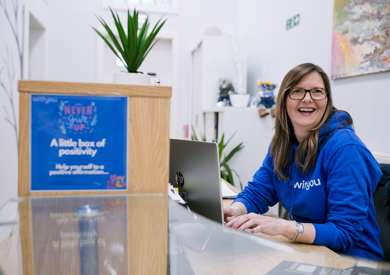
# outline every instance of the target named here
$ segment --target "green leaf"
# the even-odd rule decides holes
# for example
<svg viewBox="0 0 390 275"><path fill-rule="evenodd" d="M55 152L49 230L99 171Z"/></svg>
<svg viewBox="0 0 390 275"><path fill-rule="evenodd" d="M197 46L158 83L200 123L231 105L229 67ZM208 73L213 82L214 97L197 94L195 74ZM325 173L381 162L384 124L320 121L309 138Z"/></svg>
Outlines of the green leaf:
<svg viewBox="0 0 390 275"><path fill-rule="evenodd" d="M229 139L226 143L225 145L224 143L224 147L226 147L232 138L235 136L236 132L229 138Z"/></svg>
<svg viewBox="0 0 390 275"><path fill-rule="evenodd" d="M154 46L158 41L160 39L156 40L146 53L143 54L143 56L139 62L139 64L137 65L141 66L145 58L148 54L149 52Z"/></svg>
<svg viewBox="0 0 390 275"><path fill-rule="evenodd" d="M195 141L199 141L198 140L195 130L193 126L191 126L192 130L191 140Z"/></svg>
<svg viewBox="0 0 390 275"><path fill-rule="evenodd" d="M103 19L102 17L96 16L99 21L107 32L112 44L99 32L94 28L93 28L125 66L129 72L137 73L139 68L150 51L156 43L154 41L156 36L166 21L165 19L161 24L162 17L160 18L148 37L149 24L148 17L146 19L138 35L138 23L139 13L135 8L133 11L133 15L131 15L130 10L127 11L127 35L117 12L116 14L110 7L111 14L114 20L119 38L119 42L118 40L108 25Z"/></svg>
<svg viewBox="0 0 390 275"><path fill-rule="evenodd" d="M143 47L149 27L148 21L148 17L147 17L139 33L137 44L137 46L138 50ZM138 55L138 52L137 53Z"/></svg>
<svg viewBox="0 0 390 275"><path fill-rule="evenodd" d="M232 172L230 168L227 164L224 164L222 167L224 168L226 173L227 173L227 179L224 180L226 180L231 184L234 186L234 181Z"/></svg>
<svg viewBox="0 0 390 275"><path fill-rule="evenodd" d="M137 48L136 50L137 40L137 30L135 27L134 17L131 17L129 10L128 13L128 35L129 47L129 51L130 65L129 63L130 71L128 72L137 72L138 68L136 65L135 60L136 54ZM134 12L135 14L135 9Z"/></svg>
<svg viewBox="0 0 390 275"><path fill-rule="evenodd" d="M227 163L236 153L244 148L243 143L242 141L240 144L233 148L227 156L223 159L222 163Z"/></svg>
<svg viewBox="0 0 390 275"><path fill-rule="evenodd" d="M240 182L240 187L242 191L243 189L243 188L241 180L238 174L235 170L231 169L233 173L234 172L238 178ZM234 187L234 184L233 185Z"/></svg>
<svg viewBox="0 0 390 275"><path fill-rule="evenodd" d="M192 130L191 140L195 141L199 141L199 140L196 134L195 130L193 126L191 126ZM204 136L201 132L200 137L201 135L201 141L205 142L206 140L205 134Z"/></svg>
<svg viewBox="0 0 390 275"><path fill-rule="evenodd" d="M124 54L123 50L121 46L116 38L116 37L112 31L103 19L98 17L99 20L108 33L109 36L111 40L116 48L121 54L123 57L124 55Z"/></svg>
<svg viewBox="0 0 390 275"><path fill-rule="evenodd" d="M91 26L98 34L106 43L109 47L120 60L126 67L126 63L125 62L120 55L119 56L116 50L115 50L111 44L98 30Z"/></svg>
<svg viewBox="0 0 390 275"><path fill-rule="evenodd" d="M138 30L138 18L139 12L134 9L133 14L133 23L136 30Z"/></svg>
<svg viewBox="0 0 390 275"><path fill-rule="evenodd" d="M129 56L128 58L126 49L128 48L128 44L127 37L122 26L118 13L115 17L115 15L111 8L110 9L111 13L114 19L115 24L117 28L119 37L123 46L123 54L121 53L126 62L129 62Z"/></svg>
<svg viewBox="0 0 390 275"><path fill-rule="evenodd" d="M163 21L159 27L158 25L160 22L162 18L160 18L154 27L151 33L158 33L161 28L165 23L167 19ZM157 27L157 31L156 29Z"/></svg>
<svg viewBox="0 0 390 275"><path fill-rule="evenodd" d="M233 139L231 138L236 134L234 133L232 137L231 136L226 143L224 143L225 139L225 135L223 132L220 140L218 144L218 149L220 168L220 174L221 178L225 180L234 186L234 182L233 173L234 172L239 180L241 189L242 189L242 183L240 178L238 174L235 170L231 169L229 165L227 164L230 159L238 152L244 148L243 142L242 142L236 146L229 152L227 156L224 157L222 161L221 161L224 149L225 149L227 144ZM192 129L191 140L198 141L199 141L198 137L193 126L191 126ZM206 141L206 140L205 136L201 134L201 137L202 141Z"/></svg>
<svg viewBox="0 0 390 275"><path fill-rule="evenodd" d="M224 144L224 134L223 132L220 142L218 143L219 151L219 160L221 163L222 155L223 151L225 147Z"/></svg>
<svg viewBox="0 0 390 275"><path fill-rule="evenodd" d="M145 42L141 49L140 48L137 56L135 62L139 67L141 59L143 59L145 54L156 36L164 24L165 24L166 20L157 27L157 26L161 19L157 22L157 23L149 36L147 37Z"/></svg>
<svg viewBox="0 0 390 275"><path fill-rule="evenodd" d="M225 173L225 171L221 170L221 178L227 181L228 175L229 174Z"/></svg>

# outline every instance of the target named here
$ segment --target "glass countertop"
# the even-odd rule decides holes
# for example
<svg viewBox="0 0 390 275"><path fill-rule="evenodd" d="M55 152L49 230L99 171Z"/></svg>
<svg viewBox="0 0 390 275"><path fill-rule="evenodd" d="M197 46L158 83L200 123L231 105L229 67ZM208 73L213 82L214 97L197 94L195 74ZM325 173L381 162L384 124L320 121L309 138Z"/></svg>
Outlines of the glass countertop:
<svg viewBox="0 0 390 275"><path fill-rule="evenodd" d="M239 232L207 219L170 200L167 195L157 194L155 195L83 196L65 197L40 197L18 198L10 200L0 208L0 275L7 274L222 274L265 274L284 263L295 263L344 269L351 268L357 264L358 260L339 255L324 247L290 243L286 241L277 241L249 233Z"/></svg>

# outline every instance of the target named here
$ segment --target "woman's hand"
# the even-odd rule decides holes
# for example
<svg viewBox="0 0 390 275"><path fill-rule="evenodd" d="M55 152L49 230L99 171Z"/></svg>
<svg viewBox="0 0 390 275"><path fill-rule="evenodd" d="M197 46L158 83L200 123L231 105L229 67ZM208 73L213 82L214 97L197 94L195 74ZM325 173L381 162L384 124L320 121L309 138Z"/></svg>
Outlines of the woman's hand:
<svg viewBox="0 0 390 275"><path fill-rule="evenodd" d="M227 206L223 208L224 216L224 220L227 222L231 221L233 219L239 216L247 213L247 211L245 205L240 202L236 202L231 205L232 206Z"/></svg>
<svg viewBox="0 0 390 275"><path fill-rule="evenodd" d="M296 233L296 222L277 218L270 217L253 213L246 214L247 210L243 204L238 202L233 204L229 207L224 207L224 215L226 223L225 226L242 231L248 229L253 233L262 233L267 234L272 236L277 235L281 235L286 237L287 239L292 240ZM304 233L299 241L302 243L306 243L311 244L314 242L316 233L314 225L310 223L303 223L304 229ZM235 210L236 209L241 210L241 215Z"/></svg>
<svg viewBox="0 0 390 275"><path fill-rule="evenodd" d="M234 219L239 216L240 213L236 210L228 206L227 206L223 208L224 218L225 221L228 222Z"/></svg>
<svg viewBox="0 0 390 275"><path fill-rule="evenodd" d="M250 228L252 233L257 233L261 232L270 235L288 235L294 237L295 227L292 223L293 222L275 218L260 215L253 213L235 217L230 219L225 225L225 226L242 231ZM226 222L228 220L225 218ZM225 208L224 211L225 214Z"/></svg>

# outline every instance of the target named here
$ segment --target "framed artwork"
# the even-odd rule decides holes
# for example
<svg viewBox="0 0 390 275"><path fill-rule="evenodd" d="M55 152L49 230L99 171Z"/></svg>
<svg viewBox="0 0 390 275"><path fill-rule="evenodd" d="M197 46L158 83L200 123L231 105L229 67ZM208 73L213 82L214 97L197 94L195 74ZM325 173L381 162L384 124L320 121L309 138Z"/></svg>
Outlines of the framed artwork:
<svg viewBox="0 0 390 275"><path fill-rule="evenodd" d="M337 79L366 74L388 71L390 70L390 0L334 0L333 38L332 47L332 58L331 79Z"/></svg>

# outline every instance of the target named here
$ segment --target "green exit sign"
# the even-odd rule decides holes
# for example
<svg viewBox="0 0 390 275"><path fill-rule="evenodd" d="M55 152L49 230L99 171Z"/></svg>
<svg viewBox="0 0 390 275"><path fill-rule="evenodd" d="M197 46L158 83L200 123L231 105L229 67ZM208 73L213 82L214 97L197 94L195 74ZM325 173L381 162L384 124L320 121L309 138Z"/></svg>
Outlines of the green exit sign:
<svg viewBox="0 0 390 275"><path fill-rule="evenodd" d="M300 15L298 14L294 16L286 21L286 30L288 30L298 25L300 20Z"/></svg>

